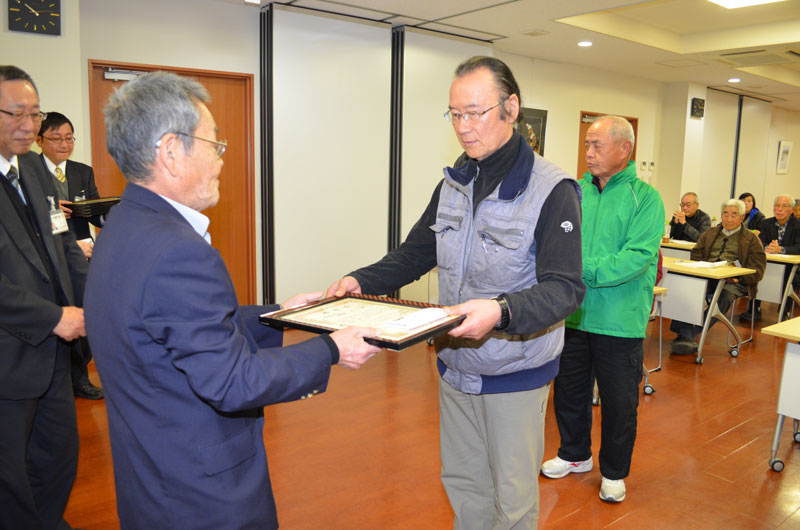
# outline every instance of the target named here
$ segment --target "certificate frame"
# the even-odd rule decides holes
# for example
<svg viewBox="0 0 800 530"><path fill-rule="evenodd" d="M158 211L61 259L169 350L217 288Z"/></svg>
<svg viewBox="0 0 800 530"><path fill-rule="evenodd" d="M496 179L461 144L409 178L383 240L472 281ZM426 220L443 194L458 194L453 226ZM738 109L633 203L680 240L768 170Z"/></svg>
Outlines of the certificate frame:
<svg viewBox="0 0 800 530"><path fill-rule="evenodd" d="M110 197L77 201L73 201L66 204L72 211L72 217L89 218L100 215L106 215L112 207L121 201L121 197L120 196Z"/></svg>
<svg viewBox="0 0 800 530"><path fill-rule="evenodd" d="M324 322L326 312L350 311L354 308L359 311L373 311L386 315L405 316L426 308L439 308L443 306L421 302L369 295L351 293L341 297L332 297L321 299L299 307L283 309L261 315L258 320L262 324L276 327L296 329L316 333L329 333L347 326L339 322ZM363 339L368 343L392 350L399 351L417 343L445 332L457 326L465 319L467 315L451 315L406 331L388 331L373 323L366 327L376 327L380 329L378 336ZM357 322L353 325L362 325ZM390 322L391 318L385 322Z"/></svg>

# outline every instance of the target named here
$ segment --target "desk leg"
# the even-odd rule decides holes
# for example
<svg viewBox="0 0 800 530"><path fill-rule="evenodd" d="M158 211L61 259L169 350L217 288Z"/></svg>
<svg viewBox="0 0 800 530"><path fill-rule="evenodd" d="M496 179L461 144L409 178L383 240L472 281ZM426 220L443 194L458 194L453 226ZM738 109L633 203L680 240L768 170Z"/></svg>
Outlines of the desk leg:
<svg viewBox="0 0 800 530"><path fill-rule="evenodd" d="M698 347L696 359L697 364L703 364L702 350L712 318L717 318L721 323L727 327L736 339L736 345L735 349L731 350L731 355L734 357L738 356L738 350L741 344L741 338L738 332L725 315L720 312L718 306L718 299L724 286L724 280L719 280L712 298L704 324Z"/></svg>
<svg viewBox="0 0 800 530"><path fill-rule="evenodd" d="M779 472L784 469L784 464L781 460L777 459L777 455L783 424L785 417L784 415L779 414L778 417L772 444L769 463L772 470Z"/></svg>
<svg viewBox="0 0 800 530"><path fill-rule="evenodd" d="M778 322L781 322L784 314L784 312L788 298L793 298L800 305L800 300L794 292L792 285L793 280L795 276L799 264L794 264L787 279L780 307L779 309Z"/></svg>

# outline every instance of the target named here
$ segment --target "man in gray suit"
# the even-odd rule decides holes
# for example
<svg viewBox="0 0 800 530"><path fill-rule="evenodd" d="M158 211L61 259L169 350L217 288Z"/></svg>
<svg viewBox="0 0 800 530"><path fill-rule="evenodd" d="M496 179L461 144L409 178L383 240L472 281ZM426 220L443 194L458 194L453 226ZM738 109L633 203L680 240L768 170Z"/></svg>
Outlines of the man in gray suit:
<svg viewBox="0 0 800 530"><path fill-rule="evenodd" d="M77 471L78 439L75 405L70 383L68 343L85 335L82 300L88 263L55 205L55 190L43 171L40 159L29 151L43 118L35 85L28 74L15 66L0 66L0 250L0 397L0 528L51 530L69 528L63 514Z"/></svg>
<svg viewBox="0 0 800 530"><path fill-rule="evenodd" d="M91 258L93 243L89 223L101 228L103 221L100 215L87 219L73 216L70 207L72 200L99 199L91 166L70 160L75 145L74 126L64 114L49 111L39 130L35 141L42 151L41 160L46 173L50 176L57 193L57 202L60 208L65 214L70 231L74 234L80 247L87 259ZM73 343L70 354L72 388L76 397L94 400L103 398L103 390L90 382L88 375L88 365L93 356L87 339L81 338Z"/></svg>

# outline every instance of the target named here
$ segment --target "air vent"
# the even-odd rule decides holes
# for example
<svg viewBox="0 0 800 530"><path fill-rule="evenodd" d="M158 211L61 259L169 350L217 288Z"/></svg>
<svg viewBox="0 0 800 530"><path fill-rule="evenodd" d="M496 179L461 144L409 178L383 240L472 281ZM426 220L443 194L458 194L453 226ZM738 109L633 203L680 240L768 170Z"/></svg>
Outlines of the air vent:
<svg viewBox="0 0 800 530"><path fill-rule="evenodd" d="M781 50L772 49L770 50L763 49L743 52L730 52L717 55L715 59L726 64L734 66L755 66L781 64L793 62L800 62L800 52L791 49Z"/></svg>

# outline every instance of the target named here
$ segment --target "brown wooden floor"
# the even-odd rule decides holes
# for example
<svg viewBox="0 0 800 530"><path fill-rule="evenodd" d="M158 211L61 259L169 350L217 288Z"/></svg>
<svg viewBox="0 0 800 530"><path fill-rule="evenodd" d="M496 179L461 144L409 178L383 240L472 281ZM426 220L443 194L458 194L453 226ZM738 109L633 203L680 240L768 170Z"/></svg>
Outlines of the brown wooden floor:
<svg viewBox="0 0 800 530"><path fill-rule="evenodd" d="M728 357L723 326L712 327L702 367L695 364L692 356L665 356L663 370L650 376L657 393L640 400L638 435L626 502L614 506L598 499L599 470L555 480L540 478L541 498L540 528L555 529L789 529L800 528L800 444L792 443L791 422L786 422L778 456L787 464L782 474L769 470L768 459L776 418L776 401L785 341L757 334L754 344L745 345L737 359ZM422 345L403 352L383 352L357 372L334 367L328 392L313 399L266 408L265 440L281 526L286 529L446 529L452 526L452 513L439 479L437 377L434 354ZM77 400L81 447L78 476L66 514L71 525L96 530L118 528L104 401ZM547 418L545 459L555 456L559 440L551 402ZM651 325L645 362L652 367L657 364L656 328ZM775 321L776 306L764 303L764 325ZM286 341L298 342L305 334L290 331ZM595 409L595 440L599 440L599 410ZM665 331L665 350L672 335Z"/></svg>

